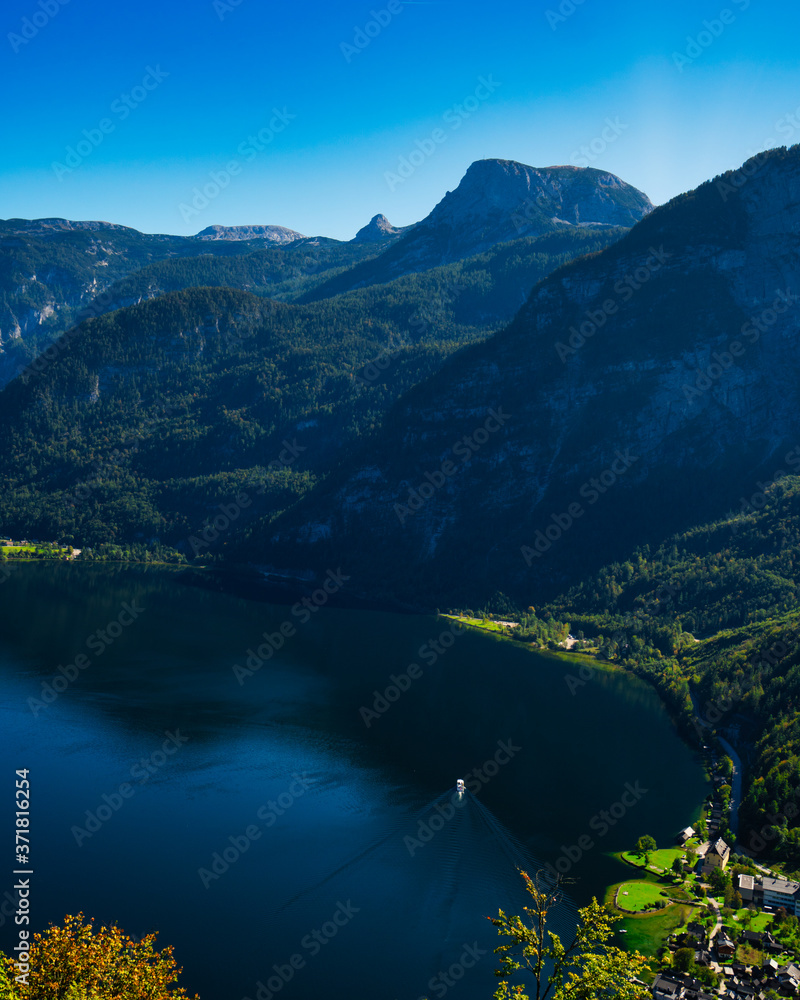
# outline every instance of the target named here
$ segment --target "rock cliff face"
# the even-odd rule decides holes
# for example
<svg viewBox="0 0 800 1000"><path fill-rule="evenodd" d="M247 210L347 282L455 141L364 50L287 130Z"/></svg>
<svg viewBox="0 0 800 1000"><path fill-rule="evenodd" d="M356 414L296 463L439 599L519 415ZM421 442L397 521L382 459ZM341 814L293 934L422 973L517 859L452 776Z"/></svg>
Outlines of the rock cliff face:
<svg viewBox="0 0 800 1000"><path fill-rule="evenodd" d="M142 233L124 226L98 221L74 221L58 218L28 220L20 219L0 220L0 388L7 382L19 363L28 361L55 337L79 319L84 309L94 316L125 303L107 301L101 297L115 282L151 264L180 257L227 258L265 248L283 248L301 237L280 227L251 227L251 236L242 227L237 235L196 238Z"/></svg>
<svg viewBox="0 0 800 1000"><path fill-rule="evenodd" d="M283 244L306 238L301 234L282 226L268 225L233 226L212 225L203 230L196 235L195 239L207 241L214 240L262 240L272 243Z"/></svg>
<svg viewBox="0 0 800 1000"><path fill-rule="evenodd" d="M653 209L648 197L612 174L594 169L563 166L538 169L508 160L488 159L473 163L455 191L449 192L425 219L410 228L376 260L354 268L331 282L327 295L392 280L397 277L454 262L485 251L499 244L528 236L539 236L565 228L630 227Z"/></svg>
<svg viewBox="0 0 800 1000"><path fill-rule="evenodd" d="M648 197L612 174L594 169L564 166L537 169L513 161L486 159L472 164L456 190L448 193L420 225L420 230L449 229L452 241L452 253L463 255L478 252L488 243L503 242L524 235L540 235L555 226L631 226L653 209Z"/></svg>
<svg viewBox="0 0 800 1000"><path fill-rule="evenodd" d="M532 602L640 544L734 509L786 466L785 453L800 440L800 148L776 150L652 212L610 249L570 263L539 284L513 323L485 343L460 351L437 376L402 398L379 436L281 523L273 537L273 562L291 551L293 564L341 563L361 588L414 602L477 601L499 589Z"/></svg>

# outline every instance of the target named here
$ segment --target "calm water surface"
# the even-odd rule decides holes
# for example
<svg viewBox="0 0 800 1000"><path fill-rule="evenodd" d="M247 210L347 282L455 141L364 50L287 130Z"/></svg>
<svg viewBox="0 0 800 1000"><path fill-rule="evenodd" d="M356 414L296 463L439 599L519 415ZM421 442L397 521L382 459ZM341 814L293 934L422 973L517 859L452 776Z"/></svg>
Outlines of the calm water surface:
<svg viewBox="0 0 800 1000"><path fill-rule="evenodd" d="M459 635L441 655L423 648L449 627L436 619L323 608L304 624L289 608L188 587L171 571L134 568L39 565L19 567L0 589L0 676L3 732L2 777L9 830L15 768L30 767L32 786L33 923L36 930L79 911L139 936L156 929L184 968L183 985L206 1000L368 996L396 1000L448 996L460 1000L492 996L496 934L484 916L525 905L516 866L554 863L570 851L573 902L579 906L623 875L609 854L648 832L664 843L694 818L706 790L699 763L677 737L653 690L633 677L599 672L573 694L565 679L577 667L479 634ZM279 651L240 684L233 670L286 621L297 629ZM361 711L415 662L422 673L367 726ZM47 687L82 654L88 664L59 694ZM11 920L2 914L0 948L16 942ZM13 886L12 858L7 852L0 895ZM567 933L574 910L567 900L558 924ZM457 777L466 777L470 793L452 800Z"/></svg>

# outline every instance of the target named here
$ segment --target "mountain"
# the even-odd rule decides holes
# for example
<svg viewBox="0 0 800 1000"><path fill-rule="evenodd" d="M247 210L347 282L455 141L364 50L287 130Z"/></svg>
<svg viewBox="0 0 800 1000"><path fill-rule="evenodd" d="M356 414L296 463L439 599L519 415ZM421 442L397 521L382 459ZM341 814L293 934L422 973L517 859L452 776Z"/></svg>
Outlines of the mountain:
<svg viewBox="0 0 800 1000"><path fill-rule="evenodd" d="M176 258L151 265L113 285L103 303L108 311L80 323L0 393L0 523L6 533L72 539L81 547L105 542L167 544L192 554L188 539L217 506L256 483L256 498L236 527L255 517L273 518L292 504L379 424L394 401L413 386L430 377L453 351L490 333L499 319L513 314L534 284L563 261L606 246L625 231L576 231L505 244L467 261L309 305L282 303L246 290L293 286L314 279L307 272L345 252L351 257L373 252L374 245L303 241L233 257ZM284 466L287 443L297 449Z"/></svg>
<svg viewBox="0 0 800 1000"><path fill-rule="evenodd" d="M0 385L4 383L17 364L29 361L56 336L76 321L83 309L95 316L106 308L101 297L108 287L121 278L154 262L173 258L198 255L198 242L193 238L144 234L128 227L102 222L74 222L62 219L12 220L0 221ZM244 254L263 246L263 242L220 241L202 244L206 253L216 256Z"/></svg>
<svg viewBox="0 0 800 1000"><path fill-rule="evenodd" d="M334 240L298 238L280 242L255 237L247 239L243 230L237 239L212 239L143 234L128 227L101 222L73 222L61 219L19 220L0 221L0 388L10 380L17 368L30 362L58 335L87 316L96 316L155 294L154 289L174 290L198 283L256 289L259 293L287 297L305 292L338 273L382 251L380 244L356 244Z"/></svg>
<svg viewBox="0 0 800 1000"><path fill-rule="evenodd" d="M195 284L201 272L207 285L240 287L263 294L312 301L468 256L522 236L552 231L554 227L542 218L535 226L529 218L511 225L502 223L502 199L496 190L508 188L506 203L522 195L524 184L513 176L530 169L501 161L481 161L488 164L499 164L512 180L503 183L474 164L461 186L464 213L459 253L423 254L417 267L412 260L417 250L413 246L403 267L389 253L413 235L415 227L395 228L382 216L376 216L349 243L317 237L312 239L280 226L209 226L194 237L143 234L126 226L97 221L72 221L58 218L0 221L0 387L62 332L85 317L139 301L161 287L171 290ZM568 208L574 217L595 201L592 212L600 222L619 217L626 226L637 212L596 207L609 200L622 204L633 189L614 179L620 190L612 196L599 190L605 184L611 191L611 176L575 168L556 168L570 174L569 183L577 191L590 174L597 174L602 183L581 194L581 207ZM252 260L246 265L236 267L230 259L268 249L286 250L288 259ZM486 221L468 205L480 200L480 185L485 182L492 225L484 232L478 232ZM117 288L121 279L165 261L163 281L157 268L141 274L133 287ZM186 268L174 265L176 258L205 257L228 258L217 266L209 259ZM438 217L451 195L425 220L428 228L448 224ZM371 270L371 258L379 256L382 261ZM193 275L181 286L181 274Z"/></svg>
<svg viewBox="0 0 800 1000"><path fill-rule="evenodd" d="M207 241L214 240L264 240L271 243L284 244L306 238L301 234L281 226L269 225L231 226L211 225L197 234L194 238Z"/></svg>
<svg viewBox="0 0 800 1000"><path fill-rule="evenodd" d="M124 226L102 221L75 221L59 218L44 218L35 220L15 219L0 220L0 226L5 234L43 235L62 232L102 232L106 233L123 231L136 232Z"/></svg>
<svg viewBox="0 0 800 1000"><path fill-rule="evenodd" d="M350 289L387 281L402 275L453 262L484 251L496 245L525 236L539 236L564 228L630 227L653 209L648 197L612 174L591 168L562 166L539 169L511 161L488 159L473 163L455 191L449 192L427 217L407 231L376 261L361 265L318 289L313 295L322 297Z"/></svg>
<svg viewBox="0 0 800 1000"><path fill-rule="evenodd" d="M434 377L410 391L389 413L380 432L280 521L248 539L255 561L317 567L340 562L363 590L423 606L477 602L499 589L526 603L539 602L629 549L729 510L800 441L800 322L800 147L774 150L646 215L627 235L600 253L569 262L540 283L513 322L491 338L455 353Z"/></svg>
<svg viewBox="0 0 800 1000"><path fill-rule="evenodd" d="M252 250L253 243L248 243L246 252L234 255L220 256L209 254L187 257L173 257L144 266L109 286L96 306L96 315L185 288L206 286L236 288L286 301L292 301L324 281L357 263L379 254L382 248L376 244L346 243L321 237L314 239L304 238L285 244L268 244Z"/></svg>
<svg viewBox="0 0 800 1000"><path fill-rule="evenodd" d="M400 236L406 229L396 228L391 225L384 215L378 214L372 218L370 222L357 233L352 242L382 242L386 240Z"/></svg>

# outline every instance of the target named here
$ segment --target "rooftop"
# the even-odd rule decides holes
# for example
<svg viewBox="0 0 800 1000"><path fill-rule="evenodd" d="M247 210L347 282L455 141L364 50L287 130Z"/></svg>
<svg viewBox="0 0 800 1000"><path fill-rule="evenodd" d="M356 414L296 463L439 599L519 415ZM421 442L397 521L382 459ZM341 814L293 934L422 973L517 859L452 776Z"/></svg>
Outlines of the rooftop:
<svg viewBox="0 0 800 1000"><path fill-rule="evenodd" d="M796 893L800 887L800 883L796 882L791 882L784 879L777 879L765 876L761 880L764 892L769 891L788 895Z"/></svg>

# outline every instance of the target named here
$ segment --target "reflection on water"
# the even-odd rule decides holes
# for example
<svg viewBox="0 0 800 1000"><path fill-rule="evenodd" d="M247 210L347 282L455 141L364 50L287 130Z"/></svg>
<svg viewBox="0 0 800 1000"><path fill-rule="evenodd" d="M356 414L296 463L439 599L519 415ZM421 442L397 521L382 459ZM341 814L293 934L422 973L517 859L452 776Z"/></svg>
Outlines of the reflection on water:
<svg viewBox="0 0 800 1000"><path fill-rule="evenodd" d="M263 634L280 628L288 609L187 587L172 572L150 569L43 565L19 568L0 593L0 668L4 773L29 766L33 788L34 920L38 928L78 910L137 934L158 930L164 943L174 943L186 986L208 1000L264 999L277 986L281 997L376 995L405 1000L439 995L438 974L458 965L464 975L447 991L456 1000L491 996L497 934L485 917L522 908L527 899L517 870L553 861L584 833L596 843L569 872L579 905L614 877L606 853L629 846L644 832L664 842L692 819L705 791L701 769L677 738L652 689L625 675L599 673L573 696L562 663L476 634L461 635L433 665L419 653L443 628L432 618L322 609L255 674L240 685L232 671ZM367 727L361 711L413 662L422 668L412 685ZM593 816L618 801L627 781L644 790L641 799L600 836L589 825ZM34 716L29 704L83 652L89 664ZM144 610L97 654L87 641L117 619L125 602ZM13 943L9 921L0 913L0 947ZM575 909L564 904L558 926L566 934ZM453 800L458 776L471 790Z"/></svg>

